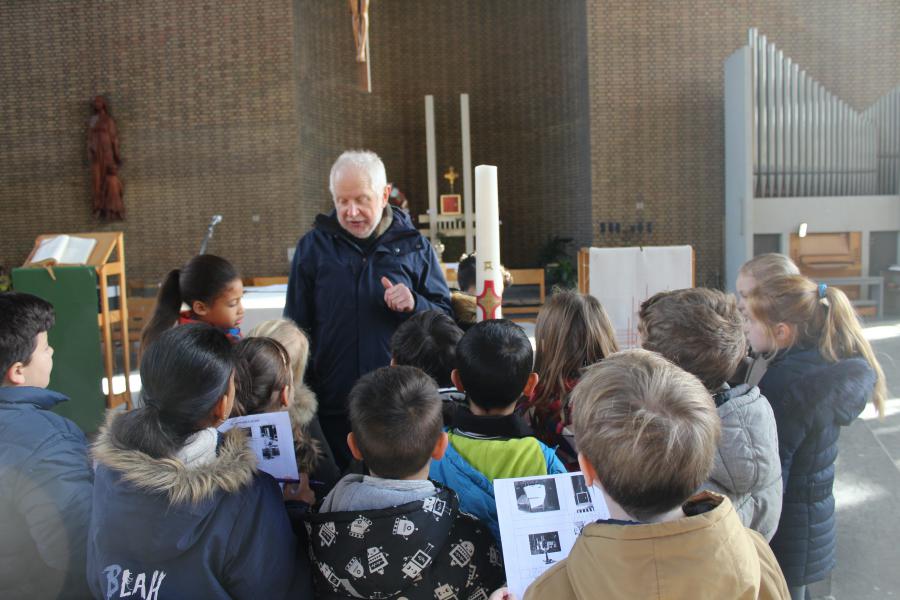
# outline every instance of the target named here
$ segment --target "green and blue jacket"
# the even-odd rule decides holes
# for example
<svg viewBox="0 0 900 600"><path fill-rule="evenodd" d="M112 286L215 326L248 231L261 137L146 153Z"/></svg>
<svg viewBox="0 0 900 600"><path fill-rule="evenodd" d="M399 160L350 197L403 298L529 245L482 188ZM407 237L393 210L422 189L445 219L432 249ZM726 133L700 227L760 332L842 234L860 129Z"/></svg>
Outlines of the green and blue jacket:
<svg viewBox="0 0 900 600"><path fill-rule="evenodd" d="M523 419L517 415L495 416L475 416L466 407L460 407L453 417L453 424L447 430L450 441L446 452L441 460L431 462L429 478L439 482L456 491L460 502L460 510L475 516L487 526L499 543L500 537L493 486L493 479L524 477L564 473L566 468L556 455L554 450L533 437L530 429Z"/></svg>

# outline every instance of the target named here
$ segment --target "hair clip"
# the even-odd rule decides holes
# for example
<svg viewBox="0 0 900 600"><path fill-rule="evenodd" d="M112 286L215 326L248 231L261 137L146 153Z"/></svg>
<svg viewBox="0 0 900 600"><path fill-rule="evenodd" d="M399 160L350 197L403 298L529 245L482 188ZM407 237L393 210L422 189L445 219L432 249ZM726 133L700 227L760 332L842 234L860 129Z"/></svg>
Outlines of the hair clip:
<svg viewBox="0 0 900 600"><path fill-rule="evenodd" d="M818 286L818 297L823 300L826 296L827 284L821 282Z"/></svg>

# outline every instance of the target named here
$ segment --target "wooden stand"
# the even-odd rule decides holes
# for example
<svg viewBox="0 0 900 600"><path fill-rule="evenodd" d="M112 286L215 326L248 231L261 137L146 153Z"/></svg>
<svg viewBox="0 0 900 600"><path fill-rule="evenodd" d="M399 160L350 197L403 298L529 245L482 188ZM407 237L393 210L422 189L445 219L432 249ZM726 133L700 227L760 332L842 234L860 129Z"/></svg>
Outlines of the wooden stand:
<svg viewBox="0 0 900 600"><path fill-rule="evenodd" d="M124 404L129 411L132 407L130 384L130 350L128 326L128 319L123 232L94 232L70 234L74 237L91 238L97 242L86 264L95 268L98 275L100 310L97 316L98 324L101 330L103 346L103 359L106 377L108 382L107 401L107 408L112 409ZM115 322L120 324L119 332L123 350L123 366L125 378L125 391L116 395L113 390L114 356L112 326ZM118 277L119 297L119 308L110 310L108 291L111 277ZM46 234L37 237L34 248L26 261L25 266L44 266L31 264L31 260L40 245L44 240L56 237L61 234Z"/></svg>
<svg viewBox="0 0 900 600"><path fill-rule="evenodd" d="M590 276L590 262L589 257L591 248L583 247L579 249L577 257L577 275L578 289L581 294L589 294Z"/></svg>

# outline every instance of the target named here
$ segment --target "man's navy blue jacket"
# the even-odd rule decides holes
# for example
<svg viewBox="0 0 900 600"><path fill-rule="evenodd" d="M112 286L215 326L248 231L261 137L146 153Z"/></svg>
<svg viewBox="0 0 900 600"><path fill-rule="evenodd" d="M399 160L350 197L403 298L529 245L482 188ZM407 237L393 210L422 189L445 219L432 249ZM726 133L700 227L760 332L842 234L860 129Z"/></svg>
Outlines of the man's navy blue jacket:
<svg viewBox="0 0 900 600"><path fill-rule="evenodd" d="M86 541L91 507L93 476L83 433L74 423L49 409L68 398L51 390L24 386L20 387L0 387L0 598L82 598L88 596L85 574Z"/></svg>
<svg viewBox="0 0 900 600"><path fill-rule="evenodd" d="M792 348L778 355L770 364L758 387L771 403L776 419L784 489L782 513L771 547L790 586L798 586L823 580L835 565L835 504L833 489L840 428L849 424L861 413L872 393L875 383L875 373L863 358L852 358L833 363L827 362L816 349Z"/></svg>
<svg viewBox="0 0 900 600"><path fill-rule="evenodd" d="M354 238L341 228L333 211L328 215L318 215L313 229L300 239L294 256L288 288L284 316L293 320L311 336L312 359L307 374L308 382L318 396L320 414L344 414L346 397L354 383L363 375L391 363L390 340L395 330L411 313L398 313L388 308L384 301L384 289L380 278L387 277L393 284L404 283L415 297L415 312L438 310L451 315L450 294L440 265L430 244L413 226L408 216L392 206L392 221L385 232L370 244Z"/></svg>

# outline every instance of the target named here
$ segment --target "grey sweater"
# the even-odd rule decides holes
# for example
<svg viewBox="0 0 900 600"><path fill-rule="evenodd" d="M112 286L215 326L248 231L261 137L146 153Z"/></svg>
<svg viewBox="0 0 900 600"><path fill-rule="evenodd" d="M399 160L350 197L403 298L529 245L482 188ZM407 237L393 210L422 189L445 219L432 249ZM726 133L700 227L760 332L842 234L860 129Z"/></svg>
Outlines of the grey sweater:
<svg viewBox="0 0 900 600"><path fill-rule="evenodd" d="M319 513L365 510L375 510L398 506L435 495L436 491L434 484L427 480L406 480L386 479L355 474L351 474L343 477L323 501Z"/></svg>

